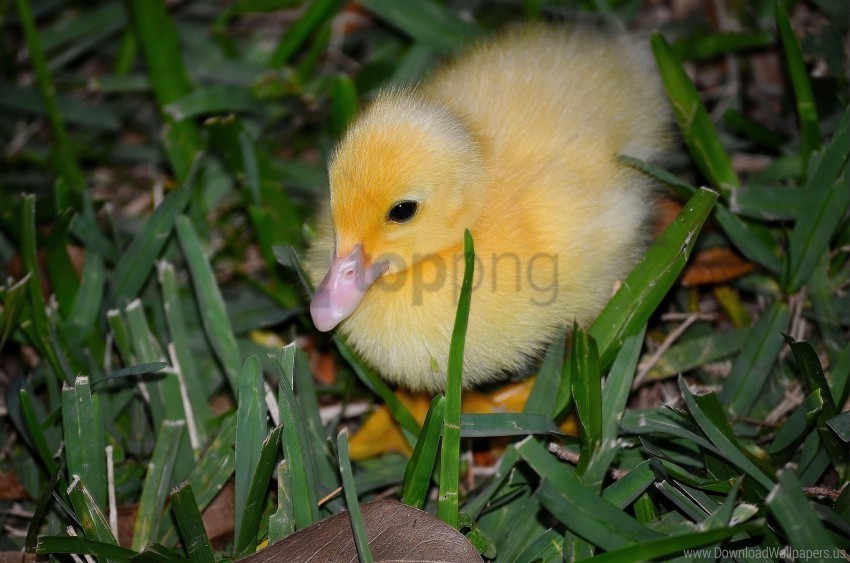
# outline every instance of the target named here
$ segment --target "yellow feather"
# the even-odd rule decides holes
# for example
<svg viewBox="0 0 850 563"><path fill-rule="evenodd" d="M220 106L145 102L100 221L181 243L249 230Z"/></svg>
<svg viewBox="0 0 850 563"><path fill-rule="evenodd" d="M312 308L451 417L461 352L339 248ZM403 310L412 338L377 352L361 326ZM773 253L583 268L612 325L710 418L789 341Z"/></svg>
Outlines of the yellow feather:
<svg viewBox="0 0 850 563"><path fill-rule="evenodd" d="M338 326L358 352L387 379L418 391L442 389L463 265L462 246L464 228L469 228L475 241L477 264L465 354L464 385L470 387L528 369L560 326L591 323L610 297L615 283L626 276L647 245L647 224L652 218L652 185L645 176L616 162L617 153L651 160L663 150L667 137L668 109L648 55L631 40L587 31L535 26L516 29L460 55L415 90L393 90L382 93L349 129L330 162L330 202L320 219L319 233L308 259L308 270L315 284L326 274L333 257L347 254L360 245L369 263L387 262L389 268L365 293L357 308ZM401 224L386 220L392 205L409 199L420 203L412 221Z"/></svg>

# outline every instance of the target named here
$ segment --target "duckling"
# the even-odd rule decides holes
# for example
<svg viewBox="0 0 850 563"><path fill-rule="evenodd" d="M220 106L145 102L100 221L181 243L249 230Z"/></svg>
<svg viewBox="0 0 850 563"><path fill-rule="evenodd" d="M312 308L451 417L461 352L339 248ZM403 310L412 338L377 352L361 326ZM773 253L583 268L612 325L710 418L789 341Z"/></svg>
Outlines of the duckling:
<svg viewBox="0 0 850 563"><path fill-rule="evenodd" d="M317 288L310 307L316 329L327 332L337 327L359 354L387 380L419 392L444 389L449 346L463 272L463 233L468 227L475 241L476 265L465 350L463 383L466 389L503 378L508 374L528 374L561 327L591 323L612 295L614 284L626 276L646 248L653 214L653 185L644 175L616 161L619 153L651 161L662 153L667 141L668 108L649 56L634 40L588 30L543 26L518 27L468 50L414 89L385 89L349 128L329 161L330 190L306 262L308 274Z"/></svg>

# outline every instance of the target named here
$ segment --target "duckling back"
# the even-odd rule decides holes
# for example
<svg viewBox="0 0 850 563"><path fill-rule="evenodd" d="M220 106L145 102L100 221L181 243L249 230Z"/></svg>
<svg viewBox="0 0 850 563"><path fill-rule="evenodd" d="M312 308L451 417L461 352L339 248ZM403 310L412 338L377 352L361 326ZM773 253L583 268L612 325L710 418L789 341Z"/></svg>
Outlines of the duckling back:
<svg viewBox="0 0 850 563"><path fill-rule="evenodd" d="M600 31L540 25L516 27L496 39L478 45L438 71L422 88L424 95L441 101L468 121L488 143L494 159L544 160L552 156L600 154L625 154L647 160L659 155L668 144L667 104L649 52L644 42L627 35L608 35Z"/></svg>

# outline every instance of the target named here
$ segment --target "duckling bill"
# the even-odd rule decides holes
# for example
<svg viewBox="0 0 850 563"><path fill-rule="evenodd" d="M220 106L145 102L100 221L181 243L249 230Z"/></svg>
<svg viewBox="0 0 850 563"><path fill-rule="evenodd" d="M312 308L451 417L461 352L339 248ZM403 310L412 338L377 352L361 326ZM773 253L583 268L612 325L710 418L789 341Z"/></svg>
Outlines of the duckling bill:
<svg viewBox="0 0 850 563"><path fill-rule="evenodd" d="M464 357L464 386L471 387L523 370L538 357L561 327L591 323L646 247L652 213L653 186L644 175L617 162L618 153L652 161L664 150L668 118L664 95L648 54L630 39L581 30L538 26L517 29L470 49L414 89L386 90L356 119L333 154L329 167L330 191L307 262L308 272L317 289L310 308L314 324L320 331L340 330L363 358L388 380L414 390L438 391L444 387L448 351L462 275L463 232L468 227L474 238L478 260Z"/></svg>

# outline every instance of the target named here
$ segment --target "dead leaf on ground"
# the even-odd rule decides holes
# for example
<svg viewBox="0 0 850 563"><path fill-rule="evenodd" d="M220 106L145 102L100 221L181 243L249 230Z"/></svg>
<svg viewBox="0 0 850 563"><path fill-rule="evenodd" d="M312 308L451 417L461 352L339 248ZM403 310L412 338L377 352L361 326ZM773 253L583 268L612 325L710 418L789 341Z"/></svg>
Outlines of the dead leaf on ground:
<svg viewBox="0 0 850 563"><path fill-rule="evenodd" d="M696 254L693 260L685 270L680 281L682 286L689 287L699 285L723 283L741 276L753 270L755 266L751 263L744 260L727 247L712 247Z"/></svg>
<svg viewBox="0 0 850 563"><path fill-rule="evenodd" d="M464 535L429 513L394 501L384 500L362 505L361 509L374 562L407 562L420 561L452 563L481 562L481 557ZM342 512L297 532L251 556L241 559L238 563L269 563L283 561L290 563L313 561L355 563L358 559L348 512Z"/></svg>
<svg viewBox="0 0 850 563"><path fill-rule="evenodd" d="M29 495L27 492L18 480L13 472L6 473L0 470L0 500L9 501L29 499Z"/></svg>

